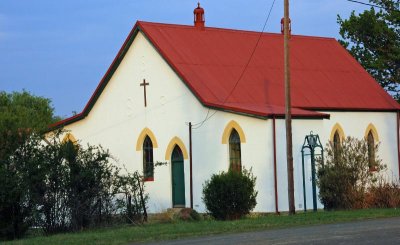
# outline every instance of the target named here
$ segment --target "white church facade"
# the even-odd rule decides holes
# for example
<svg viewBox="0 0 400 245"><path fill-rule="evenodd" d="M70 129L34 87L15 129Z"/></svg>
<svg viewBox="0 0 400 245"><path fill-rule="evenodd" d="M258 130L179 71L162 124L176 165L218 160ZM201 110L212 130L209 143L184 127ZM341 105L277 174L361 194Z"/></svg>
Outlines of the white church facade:
<svg viewBox="0 0 400 245"><path fill-rule="evenodd" d="M250 168L257 178L256 187L258 192L256 212L288 211L287 179L283 79L283 35L204 27L203 15L191 26L152 23L138 21L84 109L81 113L57 123L52 128L63 127L80 143L100 144L109 150L128 171L140 170L145 173L145 187L149 195L149 212L159 212L172 207L192 207L201 212L205 211L202 195L203 184L213 174L230 169ZM295 197L296 209L303 209L302 166L301 149L305 136L312 132L319 135L322 144L349 136L364 138L373 137L374 142L380 142L379 156L388 167L388 176L399 179L399 115L400 107L340 45L335 39L292 35L291 39L293 138ZM308 207L312 207L311 166L307 160L305 175ZM253 57L249 57L259 37L261 37ZM167 162L167 164L153 168L154 162ZM318 201L318 208L324 207ZM189 122L193 126L189 132Z"/></svg>

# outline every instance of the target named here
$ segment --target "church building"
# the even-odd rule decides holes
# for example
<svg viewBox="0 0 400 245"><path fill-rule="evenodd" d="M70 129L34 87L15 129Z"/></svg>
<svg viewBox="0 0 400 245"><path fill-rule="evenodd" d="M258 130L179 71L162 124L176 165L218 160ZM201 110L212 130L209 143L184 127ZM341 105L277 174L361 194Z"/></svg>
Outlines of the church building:
<svg viewBox="0 0 400 245"><path fill-rule="evenodd" d="M144 174L145 187L149 195L149 212L160 212L173 207L192 207L201 213L205 211L202 195L203 184L213 174L230 169L239 171L244 168L250 169L257 178L256 187L258 194L255 212L279 212L288 210L284 88L284 64L283 35L279 34L206 27L203 9L199 5L194 11L194 26L137 21L114 60L81 113L52 125L53 129L63 127L70 132L66 136L83 144L102 145L129 171L138 170ZM388 167L387 176L392 179L399 179L399 118L400 106L335 39L309 36L291 35L290 45L291 83L295 202L296 209L302 210L305 204L303 198L306 192L307 208L313 203L310 158L305 158L305 193L303 188L302 157L301 152L305 137L311 133L318 134L323 147L330 141L338 143L348 136L369 140L369 144L380 143L379 156ZM168 163L154 168L155 162ZM318 200L318 208L324 208Z"/></svg>

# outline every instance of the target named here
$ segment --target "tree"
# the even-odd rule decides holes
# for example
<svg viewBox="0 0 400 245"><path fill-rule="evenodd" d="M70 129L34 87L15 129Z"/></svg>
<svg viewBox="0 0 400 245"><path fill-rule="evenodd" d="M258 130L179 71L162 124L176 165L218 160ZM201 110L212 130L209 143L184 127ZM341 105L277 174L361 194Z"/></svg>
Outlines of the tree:
<svg viewBox="0 0 400 245"><path fill-rule="evenodd" d="M33 167L35 164L35 156L37 156L37 146L38 144L36 140L24 140L29 138L24 130L16 135L18 143L13 153L8 153L6 158L1 159L0 170L0 240L3 238L11 239L20 238L33 222L32 215L33 217L34 201L33 203L34 196L29 194L31 190L35 188L35 184L40 169Z"/></svg>
<svg viewBox="0 0 400 245"><path fill-rule="evenodd" d="M61 118L54 116L54 109L51 105L51 100L41 97L34 96L28 92L24 91L20 93L19 92L7 93L0 90L0 163L16 150L25 140L25 137L29 137L30 132L38 132L40 133L47 130L47 126Z"/></svg>
<svg viewBox="0 0 400 245"><path fill-rule="evenodd" d="M340 25L340 34L344 40L339 40L343 46L348 49L351 54L379 83L383 88L397 100L400 101L400 9L400 0L369 0L370 3L380 7L372 7L357 16L353 11L348 19L343 19L338 15L338 22Z"/></svg>
<svg viewBox="0 0 400 245"><path fill-rule="evenodd" d="M48 125L60 119L59 117L54 116L54 109L51 105L51 100L46 98L35 96L26 91L20 92L7 93L3 91L0 91L0 131L6 130L13 130L19 128L38 130L46 130Z"/></svg>
<svg viewBox="0 0 400 245"><path fill-rule="evenodd" d="M40 97L36 97L25 91L21 93L15 92L9 94L5 92L0 92L0 237L13 238L21 237L33 221L34 199L33 190L38 187L41 170L37 166L36 162L38 154L39 139L33 135L37 132L43 132L49 124L58 119L53 116L53 109L50 105L50 100Z"/></svg>

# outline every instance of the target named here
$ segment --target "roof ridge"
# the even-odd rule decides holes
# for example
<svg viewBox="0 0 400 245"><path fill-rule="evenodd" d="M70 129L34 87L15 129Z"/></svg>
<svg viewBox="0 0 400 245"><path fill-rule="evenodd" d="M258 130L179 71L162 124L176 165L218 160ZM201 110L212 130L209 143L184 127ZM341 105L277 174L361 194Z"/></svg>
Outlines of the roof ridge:
<svg viewBox="0 0 400 245"><path fill-rule="evenodd" d="M249 30L239 29L228 28L216 27L211 27L205 26L205 31L209 30L214 31L224 31L236 33L245 33L259 35L260 31ZM137 22L141 24L158 25L165 26L173 28L181 28L194 29L195 27L191 25L179 24L164 23L154 22L142 21L138 20ZM298 38L315 39L321 40L337 41L334 37L330 37L312 36L297 34L293 34L290 36ZM263 36L264 35L283 36L282 35L281 33L267 32L263 32Z"/></svg>

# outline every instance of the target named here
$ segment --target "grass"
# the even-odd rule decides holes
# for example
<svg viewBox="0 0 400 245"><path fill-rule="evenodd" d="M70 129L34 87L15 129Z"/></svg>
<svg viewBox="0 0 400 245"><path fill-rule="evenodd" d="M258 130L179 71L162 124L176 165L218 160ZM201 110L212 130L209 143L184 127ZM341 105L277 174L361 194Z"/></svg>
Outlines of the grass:
<svg viewBox="0 0 400 245"><path fill-rule="evenodd" d="M367 210L343 211L334 211L328 212L324 211L303 213L299 213L294 216L289 216L283 213L279 216L271 214L265 216L251 217L234 221L226 221L204 220L197 222L185 222L179 221L168 223L151 223L139 227L128 226L98 229L66 234L62 234L29 238L5 243L9 245L26 244L69 244L73 245L86 244L126 244L136 242L140 242L175 239L179 238L226 233L233 233L283 228L311 225L327 224L388 217L400 217L400 209L365 209Z"/></svg>

